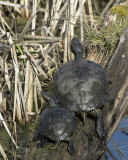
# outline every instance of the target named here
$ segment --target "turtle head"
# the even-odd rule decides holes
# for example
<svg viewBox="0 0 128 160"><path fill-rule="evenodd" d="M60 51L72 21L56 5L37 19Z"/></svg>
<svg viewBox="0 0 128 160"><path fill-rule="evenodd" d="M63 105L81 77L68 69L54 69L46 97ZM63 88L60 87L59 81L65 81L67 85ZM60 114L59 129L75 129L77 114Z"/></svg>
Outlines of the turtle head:
<svg viewBox="0 0 128 160"><path fill-rule="evenodd" d="M45 98L47 100L51 107L56 107L56 105L54 101L51 96L47 93L43 91L41 91L41 93Z"/></svg>
<svg viewBox="0 0 128 160"><path fill-rule="evenodd" d="M75 38L74 37L71 41L71 52L74 54L75 58L75 59L79 59L83 58L83 48L80 42Z"/></svg>

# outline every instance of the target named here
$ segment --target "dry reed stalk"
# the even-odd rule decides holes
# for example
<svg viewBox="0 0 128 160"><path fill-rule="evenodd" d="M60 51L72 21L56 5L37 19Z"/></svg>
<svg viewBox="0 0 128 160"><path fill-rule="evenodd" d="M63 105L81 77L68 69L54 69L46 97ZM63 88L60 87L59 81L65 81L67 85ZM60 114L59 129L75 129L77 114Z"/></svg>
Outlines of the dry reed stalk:
<svg viewBox="0 0 128 160"><path fill-rule="evenodd" d="M2 101L3 101L2 103L2 107L6 113L7 110L7 102L6 104L7 100L5 97L4 97Z"/></svg>
<svg viewBox="0 0 128 160"><path fill-rule="evenodd" d="M12 8L13 7L9 7L7 6L8 11L10 15L10 18L11 16L13 20L15 17L13 12L11 12Z"/></svg>
<svg viewBox="0 0 128 160"><path fill-rule="evenodd" d="M84 32L83 19L83 9L82 0L79 0L80 12L80 28L81 38L81 42L85 41L84 40Z"/></svg>
<svg viewBox="0 0 128 160"><path fill-rule="evenodd" d="M33 13L32 13L33 15L36 11L37 5L36 7L37 1L38 0L33 0ZM36 23L36 17L35 15L32 21L32 30L35 29ZM30 34L35 35L35 33L33 32Z"/></svg>
<svg viewBox="0 0 128 160"><path fill-rule="evenodd" d="M13 44L11 51L13 63L15 72L15 84L14 99L14 108L13 117L13 121L15 121L16 114L17 116L17 117L20 123L22 123L23 119L22 121L21 108L22 108L21 105L21 101L18 88L20 87L18 87L19 85L19 68L17 59L17 55L15 50L15 46Z"/></svg>
<svg viewBox="0 0 128 160"><path fill-rule="evenodd" d="M21 12L20 8L16 7L14 7L14 12L19 14L21 17ZM17 2L17 0L14 0L14 4L18 3Z"/></svg>
<svg viewBox="0 0 128 160"><path fill-rule="evenodd" d="M48 29L45 25L43 28L44 28L46 33L44 34L47 35L49 34L52 38L54 36L50 31L50 26ZM45 36L44 35L44 37L45 37ZM55 38L56 38L56 37L55 36Z"/></svg>
<svg viewBox="0 0 128 160"><path fill-rule="evenodd" d="M11 87L10 76L9 75L7 62L5 61L4 63L5 67L4 65L5 70L5 74L4 74L7 86L8 86L9 92Z"/></svg>
<svg viewBox="0 0 128 160"><path fill-rule="evenodd" d="M49 13L49 0L47 0L46 3L46 11L44 15L44 20L43 18L44 21L48 19ZM54 0L54 2L55 2L55 1Z"/></svg>
<svg viewBox="0 0 128 160"><path fill-rule="evenodd" d="M69 3L69 24L68 37L68 44L71 44L70 43L71 40L74 36L74 26L73 21L74 9L74 5L75 1L74 0L70 0ZM70 58L69 59L69 60L73 60L74 59L74 55L71 53L70 49L70 45L69 45L68 46L68 54Z"/></svg>
<svg viewBox="0 0 128 160"><path fill-rule="evenodd" d="M63 63L67 63L67 61L71 58L69 56L70 50L68 42L69 42L69 20L68 20L64 22L62 29L63 33L61 34L64 34L64 43L63 41L64 45L64 54ZM69 17L69 5L66 9L66 17Z"/></svg>
<svg viewBox="0 0 128 160"><path fill-rule="evenodd" d="M7 40L5 44L7 46L9 39L9 38L12 34L12 29L14 25L15 20L13 18L9 32L6 33L8 38L7 39ZM3 58L4 60L9 50L7 49L5 49L3 54ZM10 44L10 46L11 46L11 45Z"/></svg>
<svg viewBox="0 0 128 160"><path fill-rule="evenodd" d="M31 64L29 67L29 82L30 82L28 86L28 91L29 89L27 104L26 103L27 107L26 105L27 111L27 112L30 116L30 114L33 110L33 98L36 106L37 104L38 106L37 100L37 96L36 91L33 85L33 70ZM32 30L35 30L36 22L36 16L35 16L32 21ZM36 10L37 6L36 7L37 3L37 0L33 0L33 13L37 11ZM35 36L35 32L32 32L31 35ZM31 52L33 50L32 46L31 48ZM29 116L30 121L31 119L31 117Z"/></svg>
<svg viewBox="0 0 128 160"><path fill-rule="evenodd" d="M97 1L98 0L94 0L94 4L96 12L99 13L99 7Z"/></svg>
<svg viewBox="0 0 128 160"><path fill-rule="evenodd" d="M30 62L31 61L27 60L26 65L25 79L24 93L24 98L25 108L25 112L27 112L27 103L29 91L29 70ZM25 117L27 118L26 121L27 123L29 121L28 116Z"/></svg>
<svg viewBox="0 0 128 160"><path fill-rule="evenodd" d="M27 20L29 17L29 9L28 11L29 1L27 0L25 0L25 13Z"/></svg>
<svg viewBox="0 0 128 160"><path fill-rule="evenodd" d="M0 56L0 63L1 61L0 65L1 69L0 70L1 72L5 73L4 68L3 58Z"/></svg>
<svg viewBox="0 0 128 160"><path fill-rule="evenodd" d="M75 0L74 3L74 12L75 12L78 4L78 0Z"/></svg>
<svg viewBox="0 0 128 160"><path fill-rule="evenodd" d="M74 59L74 55L71 53L70 48L70 40L71 42L70 35L70 28L67 33L68 37L67 35L67 40L68 46L67 44L68 54L68 61L73 60ZM69 25L68 24L68 26L69 26Z"/></svg>
<svg viewBox="0 0 128 160"><path fill-rule="evenodd" d="M5 153L3 148L2 147L0 143L0 150L2 157L3 155L4 160L8 160L6 153Z"/></svg>
<svg viewBox="0 0 128 160"><path fill-rule="evenodd" d="M53 17L56 5L56 0L54 0L52 3L51 12L50 14L52 18Z"/></svg>
<svg viewBox="0 0 128 160"><path fill-rule="evenodd" d="M31 24L33 19L36 15L39 9L38 9L34 12L32 13L34 14L32 14L24 28L18 38L17 43L21 41L21 40L28 30Z"/></svg>
<svg viewBox="0 0 128 160"><path fill-rule="evenodd" d="M22 115L23 115L24 113L26 122L30 121L28 119L28 117L26 107L26 105L23 92L22 84L23 83L19 82L19 92L21 99L23 108Z"/></svg>
<svg viewBox="0 0 128 160"><path fill-rule="evenodd" d="M24 5L24 0L20 0L20 3L21 5L14 3L12 3L8 1L9 2L1 1L0 0L0 5L3 5L11 7L15 7L15 10L19 13L21 14L21 12L23 16L24 14L24 9L28 9L28 10L32 11L32 7L30 6L28 6ZM43 8L38 9L40 10L38 11L43 12L45 13L47 10ZM21 8L21 11L20 11L16 8ZM22 12L23 10L23 14ZM27 1L28 1L29 0L27 0ZM38 3L37 2L37 4L38 4Z"/></svg>
<svg viewBox="0 0 128 160"><path fill-rule="evenodd" d="M21 97L18 89L19 87L18 88L19 84L19 80L18 82L19 75L19 71L17 70L15 70L15 81L16 79L15 87L16 101L15 105L16 103L16 115L18 116L16 116L20 124L21 123L23 122L22 115L22 110ZM12 120L15 121L15 119Z"/></svg>
<svg viewBox="0 0 128 160"><path fill-rule="evenodd" d="M74 22L73 22L75 26L77 19L78 21L78 19L80 15L80 7L79 7L74 16ZM83 6L85 4L86 0L83 0L81 5Z"/></svg>
<svg viewBox="0 0 128 160"><path fill-rule="evenodd" d="M58 43L56 43L50 46L49 43L47 46L46 44L44 48L43 49L42 45L38 44L38 45L40 49L40 53L42 56L44 60L43 64L41 59L41 61L39 62L41 65L42 63L45 68L47 68L48 72L48 74L52 75L52 69L51 68L53 64L56 66L57 69L56 61L55 61L53 57L52 59L49 55L50 52L53 51L56 46L60 44Z"/></svg>
<svg viewBox="0 0 128 160"><path fill-rule="evenodd" d="M54 41L50 40L25 40L24 42L16 43L21 46L21 44L22 46L25 41L26 46L32 46L33 43L33 45L38 44L42 44L40 45L44 44L48 44L49 46L49 43L56 43L60 40L52 40Z"/></svg>
<svg viewBox="0 0 128 160"><path fill-rule="evenodd" d="M55 19L59 19L58 14L58 13L60 9L61 3L62 5L62 0L59 1L57 1L53 2L52 8L53 6L53 8L51 16L51 19L53 19L53 20L53 21L51 21L51 26L52 26L56 25L55 26L54 28L55 28L57 24L58 22L58 20L56 21L55 22L54 19ZM53 29L52 29L53 32L55 30Z"/></svg>
<svg viewBox="0 0 128 160"><path fill-rule="evenodd" d="M0 82L0 106L2 106L2 100L3 100L2 95L3 94L2 89L2 84ZM0 109L0 113L2 111L2 107Z"/></svg>
<svg viewBox="0 0 128 160"><path fill-rule="evenodd" d="M39 75L36 73L38 73L37 69L34 65L33 68L35 76L34 80L35 84L35 85L37 88L37 93L41 94L40 93L42 89L41 86L41 84L37 75Z"/></svg>
<svg viewBox="0 0 128 160"><path fill-rule="evenodd" d="M50 31L50 27L47 28L45 25L47 24L47 20L43 20L42 23L43 26L41 27L36 28L32 30L27 31L29 32L36 31L41 31L41 36L37 35L39 36L35 36L37 37L43 37L39 39L45 39L46 42L47 40L46 36L49 34L49 36L53 37L53 35ZM25 36L26 36L26 35L25 34Z"/></svg>
<svg viewBox="0 0 128 160"><path fill-rule="evenodd" d="M51 59L51 58L48 54L48 53L52 51L58 44L59 46L59 43L53 43L51 46L47 45L43 48L44 52L47 53L47 54L48 58ZM42 48L42 46L40 45L38 46Z"/></svg>
<svg viewBox="0 0 128 160"><path fill-rule="evenodd" d="M48 70L50 70L50 61L49 63L50 59L50 55L49 57L48 53L46 53L46 49L50 48L49 47L49 45L47 45L43 48L45 49L43 49L42 45L39 45L41 52L42 57L43 57L46 64Z"/></svg>
<svg viewBox="0 0 128 160"><path fill-rule="evenodd" d="M4 126L11 139L17 149L18 147L12 135L11 134L11 133L7 126L1 113L0 111L0 119Z"/></svg>
<svg viewBox="0 0 128 160"><path fill-rule="evenodd" d="M4 98L3 90L1 84L0 85L0 90L1 88L0 97L0 111L1 113L5 113L7 109L7 103L6 105L7 100L5 96ZM5 116L5 118L6 118L6 117Z"/></svg>
<svg viewBox="0 0 128 160"><path fill-rule="evenodd" d="M108 4L106 6L101 14L101 17L105 14L114 1L115 0L110 0Z"/></svg>
<svg viewBox="0 0 128 160"><path fill-rule="evenodd" d="M53 20L55 19L59 19L60 18L62 14L65 10L68 5L68 0L67 0L63 6L60 10L59 9L59 4L56 10L55 15L52 17L53 19L51 23L52 26L51 31L53 33L54 33L59 20ZM62 0L60 1L62 4ZM57 12L58 10L59 10L59 12Z"/></svg>
<svg viewBox="0 0 128 160"><path fill-rule="evenodd" d="M62 39L58 37L57 38L55 37L45 37L34 35L25 35L24 34L23 39L27 39L34 40L32 39L39 40L44 40L44 42L48 40L50 40L52 42L56 41L60 41ZM52 36L53 36L53 35L52 34Z"/></svg>
<svg viewBox="0 0 128 160"><path fill-rule="evenodd" d="M70 30L70 42L71 40L74 36L74 27L73 20L74 10L74 6L75 0L71 0L68 2L70 2L69 6L70 4L70 10L69 8L70 12L69 14L70 18L70 24L69 22Z"/></svg>
<svg viewBox="0 0 128 160"><path fill-rule="evenodd" d="M37 76L35 77L34 86L34 94L32 95L34 95L33 99L34 97L35 110L36 114L38 112L39 108L38 104L37 91L37 83L38 85L37 80Z"/></svg>
<svg viewBox="0 0 128 160"><path fill-rule="evenodd" d="M63 26L62 27L61 32L62 40L64 37L64 35L63 35L66 31L67 20L64 20ZM67 18L67 8L65 11L66 16Z"/></svg>
<svg viewBox="0 0 128 160"><path fill-rule="evenodd" d="M30 63L28 68L29 70L29 82L27 86L28 87L27 89L28 93L27 91L27 96L26 107L27 113L31 113L33 109L33 70L31 65ZM37 6L36 5L37 1L35 0L33 0L33 10L32 14L36 13L36 8ZM32 30L36 29L35 28L36 22L36 16L34 16L34 18L32 20ZM35 36L35 33L33 32L32 31L31 35ZM30 122L31 119L31 116L28 117ZM33 50L32 46L31 48L31 52Z"/></svg>
<svg viewBox="0 0 128 160"><path fill-rule="evenodd" d="M86 10L83 4L82 14L83 12L83 23L85 27L84 28L85 30L86 26L90 26L88 24L87 17Z"/></svg>
<svg viewBox="0 0 128 160"><path fill-rule="evenodd" d="M43 76L45 76L43 77L47 79L48 78L47 75L43 70L39 64L38 66L38 63L28 51L26 46L24 44L23 48L25 53L31 61L33 65L37 68L38 72Z"/></svg>
<svg viewBox="0 0 128 160"><path fill-rule="evenodd" d="M91 26L95 26L94 23L93 15L92 6L91 0L87 0L88 4L89 13L90 17Z"/></svg>
<svg viewBox="0 0 128 160"><path fill-rule="evenodd" d="M0 13L0 17L2 24L3 29L6 34L6 28L5 30L6 26L9 30L9 32L10 30L13 35L14 37L15 35L13 31L11 31L11 29L7 23L4 19L2 15L1 14L1 10Z"/></svg>
<svg viewBox="0 0 128 160"><path fill-rule="evenodd" d="M29 78L28 91L27 103L26 106L27 112L32 112L33 108L33 72L31 64L29 66ZM29 120L31 120L31 117L29 117Z"/></svg>
<svg viewBox="0 0 128 160"><path fill-rule="evenodd" d="M5 35L6 32L1 28L1 27L0 25L0 30L3 36L4 35ZM1 16L1 10L0 12L0 18Z"/></svg>
<svg viewBox="0 0 128 160"><path fill-rule="evenodd" d="M70 0L67 7L67 18L68 16L67 25L67 51L68 61L73 59L72 55L70 51L70 35L71 31L70 24Z"/></svg>
<svg viewBox="0 0 128 160"><path fill-rule="evenodd" d="M15 49L15 45L13 45L11 34L9 38L8 36L9 40L9 44L12 46L11 51L12 62L14 66L15 74L15 86L14 91L15 89L14 94L14 101L13 116L13 120L14 122L17 114L17 117L20 123L22 123L21 107L21 104L19 100L20 98L19 99L20 95L19 97L18 87L19 73L19 68L18 64L17 55Z"/></svg>
<svg viewBox="0 0 128 160"><path fill-rule="evenodd" d="M48 50L47 48L46 50L44 46L45 52L46 52L48 57L51 61L50 63L53 62L55 66L56 64L56 62L53 57L52 59L49 55L50 52L54 51L57 47L57 46L61 47L63 46L59 43L61 42L56 42L58 43L53 43L49 48L48 46ZM55 57L55 53L53 52L54 57ZM50 66L51 68L51 65Z"/></svg>
<svg viewBox="0 0 128 160"><path fill-rule="evenodd" d="M34 65L33 68L35 73L34 84L34 90L35 88L34 93L34 98L35 106L35 110L37 114L40 113L40 112L42 108L42 104L44 104L44 102L43 98L42 98L40 93L41 93L42 90L41 85L41 84L37 75L38 72L36 68L35 67ZM38 103L37 98L41 103L40 109L39 110Z"/></svg>
<svg viewBox="0 0 128 160"><path fill-rule="evenodd" d="M68 29L67 31L68 27L68 24L66 20L65 23L65 33L64 37L65 35L64 40L65 38L64 43L64 54L63 63L67 63L68 59L68 47L67 49L68 43Z"/></svg>
<svg viewBox="0 0 128 160"><path fill-rule="evenodd" d="M6 32L4 21L3 17L2 16L1 9L0 11L0 17L2 25L2 30L4 33L3 34L7 33Z"/></svg>
<svg viewBox="0 0 128 160"><path fill-rule="evenodd" d="M25 12L24 8L21 8L21 16L24 17L25 13ZM21 0L20 2L20 6L25 6L25 0Z"/></svg>

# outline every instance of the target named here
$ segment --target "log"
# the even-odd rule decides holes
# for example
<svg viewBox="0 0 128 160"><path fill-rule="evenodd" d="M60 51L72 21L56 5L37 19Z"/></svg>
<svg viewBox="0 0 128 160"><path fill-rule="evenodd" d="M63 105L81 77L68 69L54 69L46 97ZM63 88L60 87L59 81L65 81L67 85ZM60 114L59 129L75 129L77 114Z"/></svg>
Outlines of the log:
<svg viewBox="0 0 128 160"><path fill-rule="evenodd" d="M128 32L128 28L127 28L120 38L120 41L117 48L108 65L107 69L112 81L110 85L110 93L111 97L109 102L103 106L103 111L104 124L105 128L107 137L106 142L108 142L108 141L116 129L122 117L126 110L128 102L128 64ZM73 133L72 139L74 140L74 144L76 151L77 149L77 154L74 156L70 155L68 151L67 150L67 145L64 141L61 144L57 149L53 150L49 149L53 144L52 143L48 143L48 145L43 148L36 148L36 143L32 142L28 149L28 152L25 158L25 159L30 160L61 160L59 159L66 160L100 160L103 155L105 152L105 148L106 144L99 138L95 130L95 122L92 118L88 117L87 117L84 126L81 120L77 118L78 122L78 128L74 134Z"/></svg>
<svg viewBox="0 0 128 160"><path fill-rule="evenodd" d="M111 95L111 100L109 104L104 108L104 112L106 113L104 117L106 128L108 132L108 137L107 141L108 141L114 132L120 122L123 115L127 109L128 99L128 27L124 32L120 38L120 41L116 50L110 61L107 69L110 76L111 76L112 82L110 89Z"/></svg>

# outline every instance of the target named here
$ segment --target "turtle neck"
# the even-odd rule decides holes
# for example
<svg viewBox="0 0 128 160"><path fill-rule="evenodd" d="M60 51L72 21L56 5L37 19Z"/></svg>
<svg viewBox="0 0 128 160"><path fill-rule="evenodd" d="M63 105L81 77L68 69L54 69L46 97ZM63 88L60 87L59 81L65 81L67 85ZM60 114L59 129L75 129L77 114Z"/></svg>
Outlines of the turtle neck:
<svg viewBox="0 0 128 160"><path fill-rule="evenodd" d="M83 59L83 54L82 53L80 54L75 54L75 60L79 60Z"/></svg>

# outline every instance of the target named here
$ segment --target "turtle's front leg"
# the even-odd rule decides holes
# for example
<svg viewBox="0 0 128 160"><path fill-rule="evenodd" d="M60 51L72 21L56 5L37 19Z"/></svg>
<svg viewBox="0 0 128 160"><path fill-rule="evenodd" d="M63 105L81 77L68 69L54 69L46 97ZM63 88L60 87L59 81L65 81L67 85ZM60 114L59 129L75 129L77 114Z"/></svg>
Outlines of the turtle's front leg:
<svg viewBox="0 0 128 160"><path fill-rule="evenodd" d="M96 112L97 117L96 124L96 130L98 134L101 139L105 139L105 135L104 126L103 120L102 113L100 109L97 109Z"/></svg>
<svg viewBox="0 0 128 160"><path fill-rule="evenodd" d="M38 149L39 147L43 147L42 148L46 145L47 142L47 139L43 136L42 137L41 142L37 144Z"/></svg>

